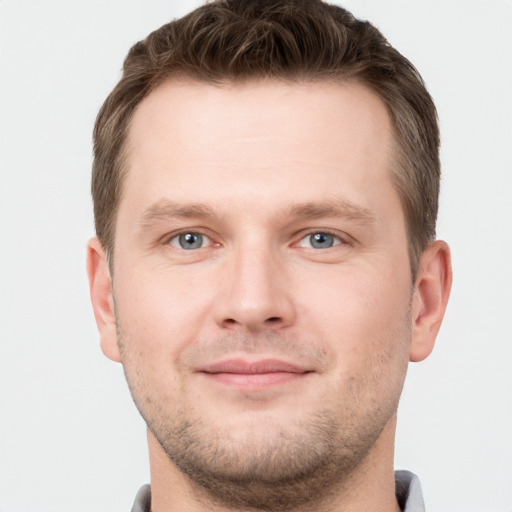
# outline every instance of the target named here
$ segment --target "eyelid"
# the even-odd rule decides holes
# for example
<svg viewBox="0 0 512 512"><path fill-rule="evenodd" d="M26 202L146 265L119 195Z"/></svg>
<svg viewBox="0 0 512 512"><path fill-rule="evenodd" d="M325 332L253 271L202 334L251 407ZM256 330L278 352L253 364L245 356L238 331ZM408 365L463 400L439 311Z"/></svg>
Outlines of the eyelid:
<svg viewBox="0 0 512 512"><path fill-rule="evenodd" d="M186 250L178 245L173 245L171 242L174 240L178 240L179 236L186 234L194 234L201 235L208 243L199 249L204 249L208 247L221 245L214 241L213 237L205 232L206 230L199 228L194 228L190 229L185 228L175 231L164 236L161 240L161 244L170 246L179 250L186 251Z"/></svg>
<svg viewBox="0 0 512 512"><path fill-rule="evenodd" d="M330 229L326 228L317 228L315 229L311 229L305 230L300 232L296 237L297 242L293 243L296 245L303 240L308 237L312 235L319 234L324 234L329 235L333 237L342 244L351 244L351 237L345 233Z"/></svg>
<svg viewBox="0 0 512 512"><path fill-rule="evenodd" d="M300 231L298 234L294 236L295 242L293 242L292 246L299 246L300 242L312 235L321 233L333 236L337 242L333 247L336 247L340 245L352 245L354 241L348 234L327 228L317 228L315 229L309 229ZM171 245L171 241L177 240L179 236L187 233L194 234L199 234L205 238L209 243L201 249L213 246L220 246L221 244L215 241L211 234L207 234L208 230L201 228L183 228L168 234L161 238L161 243L164 245ZM172 245L172 247L183 250L183 248Z"/></svg>

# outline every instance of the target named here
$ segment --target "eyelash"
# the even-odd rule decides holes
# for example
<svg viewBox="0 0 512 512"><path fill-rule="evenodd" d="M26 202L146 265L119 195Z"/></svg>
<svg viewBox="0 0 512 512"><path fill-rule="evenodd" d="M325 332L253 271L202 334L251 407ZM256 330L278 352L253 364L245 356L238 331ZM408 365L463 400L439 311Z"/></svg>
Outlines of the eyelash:
<svg viewBox="0 0 512 512"><path fill-rule="evenodd" d="M186 248L174 246L171 242L175 240L179 243L179 237L183 235L198 235L208 240L211 244L216 245L220 245L220 244L213 242L212 238L203 232L199 230L183 230L172 234L164 239L164 245L170 245L177 248L186 251L188 250ZM197 249L203 249L206 247L201 247Z"/></svg>
<svg viewBox="0 0 512 512"><path fill-rule="evenodd" d="M332 247L324 248L322 249L324 250L341 245L346 245L349 243L338 233L336 233L328 229L315 229L317 230L312 230L302 235L298 242L293 245L298 245L304 240L314 235L327 235L332 237L336 240ZM321 250L320 248L309 247L310 249L314 249Z"/></svg>
<svg viewBox="0 0 512 512"><path fill-rule="evenodd" d="M338 233L336 233L328 229L316 229L301 234L300 239L292 244L292 247L300 246L301 242L314 235L326 235L334 238L335 242L332 246L324 248L304 247L302 248L317 250L325 250L342 245L350 245L350 242L348 241ZM199 230L182 230L167 237L163 240L165 245L170 245L178 249L186 251L191 250L189 251L208 248L203 246L197 248L187 249L171 244L175 240L179 245L179 237L183 235L198 235L204 238L215 246L220 246L220 243L215 243L211 237Z"/></svg>

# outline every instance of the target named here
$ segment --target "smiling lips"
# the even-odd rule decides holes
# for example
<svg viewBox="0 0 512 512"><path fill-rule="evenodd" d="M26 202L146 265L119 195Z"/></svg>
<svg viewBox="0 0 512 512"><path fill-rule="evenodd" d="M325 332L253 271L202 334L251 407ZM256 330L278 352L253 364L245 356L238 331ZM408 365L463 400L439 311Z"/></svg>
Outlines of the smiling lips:
<svg viewBox="0 0 512 512"><path fill-rule="evenodd" d="M285 383L300 379L311 373L311 371L283 361L271 359L267 359L253 362L249 362L239 359L234 359L211 364L201 368L200 372L204 373L209 378L220 383L246 389L254 388L259 389L266 387Z"/></svg>

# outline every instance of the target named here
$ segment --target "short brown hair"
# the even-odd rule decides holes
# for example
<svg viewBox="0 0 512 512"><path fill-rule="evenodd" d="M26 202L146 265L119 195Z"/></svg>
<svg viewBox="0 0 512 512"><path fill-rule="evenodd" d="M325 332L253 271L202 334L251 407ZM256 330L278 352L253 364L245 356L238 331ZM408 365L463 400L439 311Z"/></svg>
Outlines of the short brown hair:
<svg viewBox="0 0 512 512"><path fill-rule="evenodd" d="M411 63L389 44L380 32L367 21L357 20L345 9L316 0L217 0L198 8L182 18L170 22L133 46L125 59L122 78L103 104L97 118L94 130L94 154L92 186L96 232L108 255L113 253L116 214L122 193L123 179L127 167L123 153L130 122L137 105L162 82L171 77L185 77L209 83L240 82L251 79L272 78L296 81L335 80L355 80L373 90L386 105L394 128L396 145L395 160L391 173L394 186L399 193L407 225L411 268L414 278L421 253L435 235L440 180L439 137L436 109L420 75Z"/></svg>

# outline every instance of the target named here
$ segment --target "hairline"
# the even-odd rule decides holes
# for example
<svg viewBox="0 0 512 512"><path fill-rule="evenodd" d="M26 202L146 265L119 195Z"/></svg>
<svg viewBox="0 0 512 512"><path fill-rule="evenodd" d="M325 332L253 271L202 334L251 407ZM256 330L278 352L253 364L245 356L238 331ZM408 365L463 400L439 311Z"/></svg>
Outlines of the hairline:
<svg viewBox="0 0 512 512"><path fill-rule="evenodd" d="M292 85L323 83L329 83L340 86L347 83L357 85L364 88L378 98L385 108L388 116L391 130L391 144L389 150L389 166L388 171L392 186L398 195L405 224L411 275L411 279L414 283L418 268L420 254L424 249L414 245L413 231L404 201L405 195L400 183L405 179L408 156L401 137L396 126L394 113L383 95L379 94L378 90L359 76L341 71L335 74L331 73L317 74L300 73L280 76L256 75L250 75L236 78L226 77L218 79L190 72L177 71L164 74L147 88L142 97L131 110L128 120L122 131L122 143L112 171L119 176L119 186L116 200L107 229L107 245L104 249L112 277L114 273L115 236L119 207L124 195L124 190L130 165L128 160L130 156L129 143L132 124L137 111L146 98L163 85L171 83L193 85L210 85L216 87L232 86L236 87L255 82L280 83Z"/></svg>

